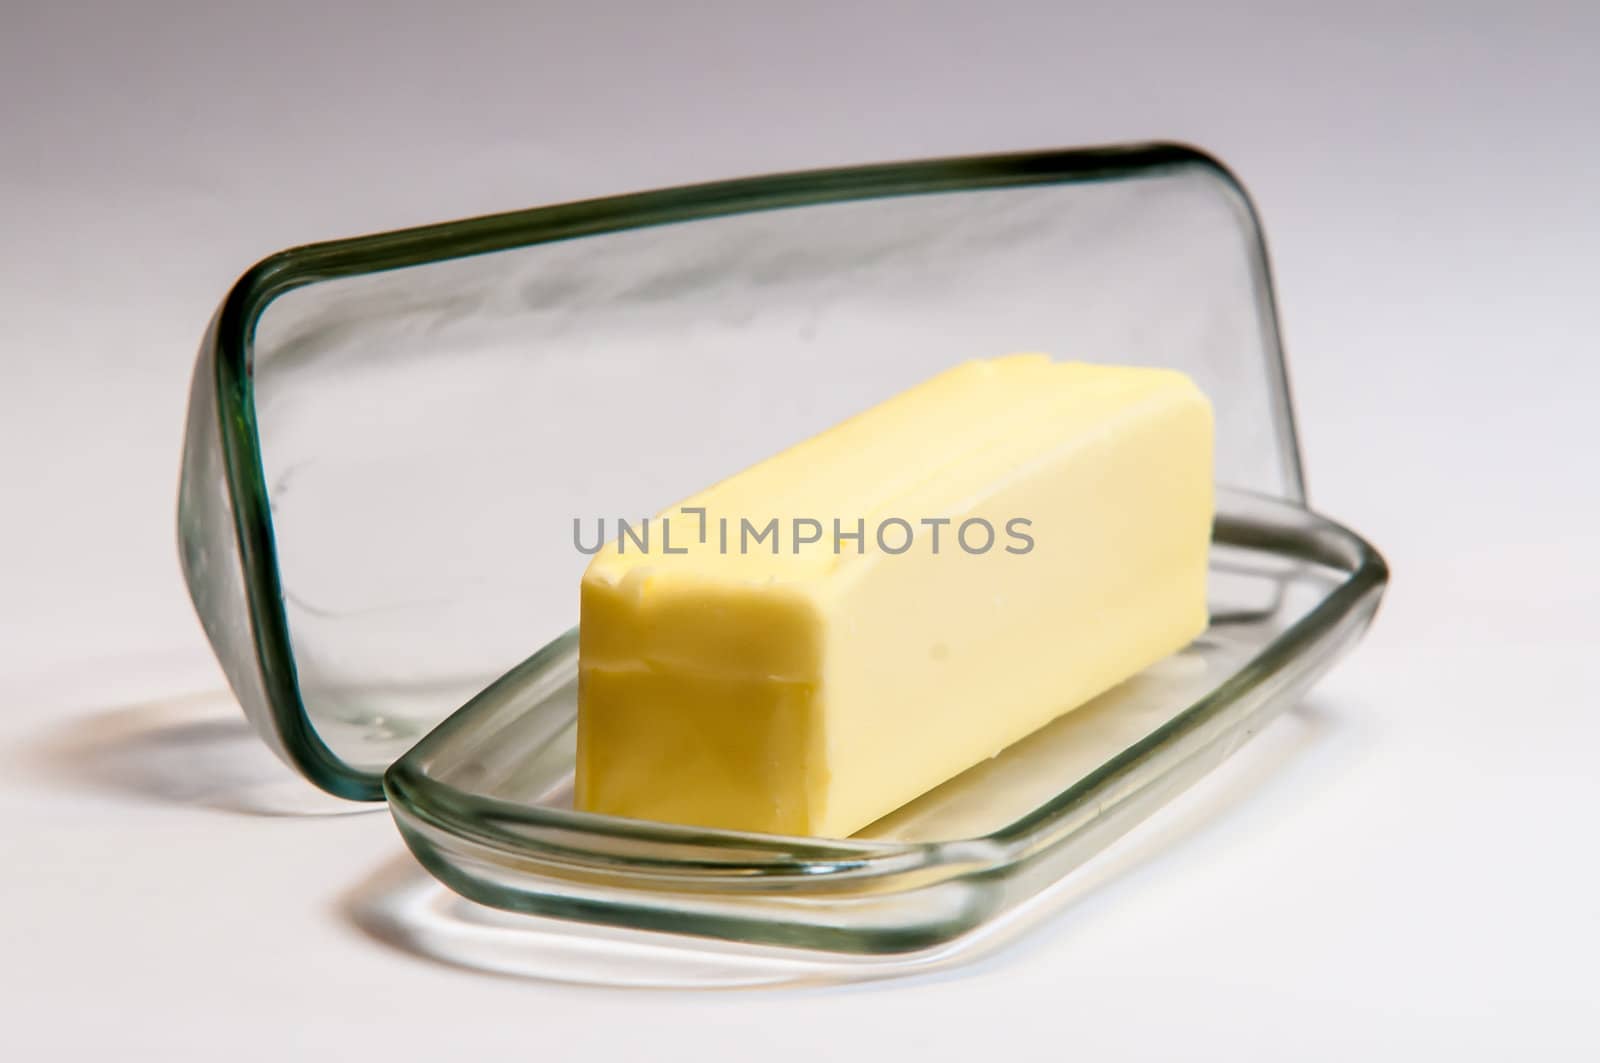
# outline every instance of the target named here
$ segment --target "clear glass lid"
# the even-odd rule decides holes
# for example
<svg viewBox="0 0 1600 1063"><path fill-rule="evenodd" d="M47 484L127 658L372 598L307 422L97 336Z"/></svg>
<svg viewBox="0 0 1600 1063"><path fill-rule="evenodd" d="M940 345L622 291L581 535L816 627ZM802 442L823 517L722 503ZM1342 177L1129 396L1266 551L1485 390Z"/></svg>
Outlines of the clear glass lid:
<svg viewBox="0 0 1600 1063"><path fill-rule="evenodd" d="M202 348L191 399L179 517L185 572L200 615L245 710L271 744L318 786L349 797L379 798L384 769L489 683L571 628L586 556L574 545L575 522L640 518L960 361L1032 349L1066 359L1182 368L1216 406L1218 482L1256 494L1302 504L1303 484L1265 251L1253 210L1238 183L1210 157L1178 145L1145 145L906 163L756 178L565 205L292 249L257 264L229 293Z"/></svg>

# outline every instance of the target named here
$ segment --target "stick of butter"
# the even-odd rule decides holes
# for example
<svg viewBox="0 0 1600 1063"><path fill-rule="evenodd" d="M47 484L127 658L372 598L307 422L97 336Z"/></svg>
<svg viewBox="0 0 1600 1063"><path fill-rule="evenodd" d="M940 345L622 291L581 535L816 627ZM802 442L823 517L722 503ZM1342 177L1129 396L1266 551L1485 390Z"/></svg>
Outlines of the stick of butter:
<svg viewBox="0 0 1600 1063"><path fill-rule="evenodd" d="M595 554L582 580L576 802L580 810L695 825L797 835L845 837L1186 645L1206 627L1205 583L1213 507L1211 406L1190 379L1175 371L1052 362L1040 354L965 363L712 487L650 521L628 526Z"/></svg>

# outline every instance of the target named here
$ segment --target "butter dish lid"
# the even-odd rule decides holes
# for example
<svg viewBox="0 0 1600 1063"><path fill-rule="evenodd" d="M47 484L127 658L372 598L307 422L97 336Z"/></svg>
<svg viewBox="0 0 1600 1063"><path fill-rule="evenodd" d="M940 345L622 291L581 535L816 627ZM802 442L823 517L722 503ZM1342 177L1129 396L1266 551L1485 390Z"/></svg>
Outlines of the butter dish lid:
<svg viewBox="0 0 1600 1063"><path fill-rule="evenodd" d="M960 361L1028 350L1074 360L1173 367L1190 373L1216 406L1218 482L1295 504L1304 502L1304 487L1264 240L1246 192L1217 161L1184 145L1151 144L898 163L751 178L574 203L295 248L260 261L229 292L207 331L193 379L179 499L179 540L189 592L233 689L262 737L316 785L346 798L380 799L384 770L477 692L574 624L585 545L602 525L641 518Z"/></svg>

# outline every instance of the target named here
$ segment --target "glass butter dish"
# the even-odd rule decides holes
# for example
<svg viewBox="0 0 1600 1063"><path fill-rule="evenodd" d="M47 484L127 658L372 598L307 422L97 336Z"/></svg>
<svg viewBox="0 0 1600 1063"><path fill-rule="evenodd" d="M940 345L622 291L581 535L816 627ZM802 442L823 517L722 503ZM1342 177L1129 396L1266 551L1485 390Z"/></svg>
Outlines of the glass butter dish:
<svg viewBox="0 0 1600 1063"><path fill-rule="evenodd" d="M407 843L433 875L474 901L576 921L840 953L897 954L935 948L991 921L1062 877L1218 763L1296 698L1368 625L1387 579L1382 558L1356 535L1308 509L1264 244L1246 193L1216 161L1188 147L1161 144L914 162L747 179L577 203L297 248L260 262L229 292L204 341L192 391L178 516L184 569L200 617L246 714L275 750L321 788L353 800L386 798ZM1210 628L1191 646L848 839L830 841L689 828L576 812L570 807L574 742L579 526L642 517L962 360L1035 349L1066 359L1177 367L1196 379L1216 407L1218 500L1210 578Z"/></svg>

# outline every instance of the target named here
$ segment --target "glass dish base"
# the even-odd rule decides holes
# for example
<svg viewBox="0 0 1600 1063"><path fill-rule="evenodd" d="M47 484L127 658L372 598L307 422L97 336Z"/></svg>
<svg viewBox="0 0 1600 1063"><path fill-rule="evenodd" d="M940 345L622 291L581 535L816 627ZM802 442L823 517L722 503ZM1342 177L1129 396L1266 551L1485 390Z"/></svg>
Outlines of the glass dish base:
<svg viewBox="0 0 1600 1063"><path fill-rule="evenodd" d="M390 808L407 843L427 870L461 895L493 907L592 924L838 955L932 957L931 951L1016 920L1002 917L1047 906L1028 904L1226 758L1298 697L1366 628L1381 596L1387 573L1382 559L1359 536L1293 503L1227 489L1219 492L1210 577L1211 625L1195 643L847 839L795 838L644 822L572 810L577 653L575 632L568 633L484 690L391 767L384 780Z"/></svg>

